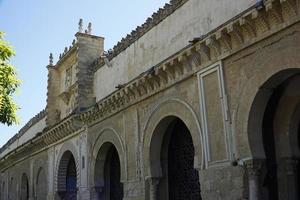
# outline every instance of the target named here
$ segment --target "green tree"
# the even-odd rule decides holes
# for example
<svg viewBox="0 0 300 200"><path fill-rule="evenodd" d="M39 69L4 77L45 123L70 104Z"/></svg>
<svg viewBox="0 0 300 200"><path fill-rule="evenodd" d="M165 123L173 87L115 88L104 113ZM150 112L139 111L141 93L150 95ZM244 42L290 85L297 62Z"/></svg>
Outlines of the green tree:
<svg viewBox="0 0 300 200"><path fill-rule="evenodd" d="M4 33L0 31L0 123L10 125L14 124L18 122L16 114L18 107L14 101L12 97L18 87L20 83L19 79L17 77L16 71L15 67L10 64L10 60L15 54L15 53L11 45L7 44L9 43L4 40Z"/></svg>

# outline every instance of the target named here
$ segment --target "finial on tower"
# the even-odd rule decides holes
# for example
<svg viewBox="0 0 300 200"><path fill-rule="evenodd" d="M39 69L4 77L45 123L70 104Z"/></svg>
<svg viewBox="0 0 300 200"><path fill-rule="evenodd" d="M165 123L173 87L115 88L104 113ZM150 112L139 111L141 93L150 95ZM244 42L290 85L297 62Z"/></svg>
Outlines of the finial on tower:
<svg viewBox="0 0 300 200"><path fill-rule="evenodd" d="M78 30L78 32L82 33L83 31L83 21L84 20L80 19L78 25L79 25Z"/></svg>
<svg viewBox="0 0 300 200"><path fill-rule="evenodd" d="M49 58L49 66L53 66L53 55L54 54L50 53Z"/></svg>
<svg viewBox="0 0 300 200"><path fill-rule="evenodd" d="M90 21L88 25L87 32L89 34L91 34L92 30L92 23Z"/></svg>

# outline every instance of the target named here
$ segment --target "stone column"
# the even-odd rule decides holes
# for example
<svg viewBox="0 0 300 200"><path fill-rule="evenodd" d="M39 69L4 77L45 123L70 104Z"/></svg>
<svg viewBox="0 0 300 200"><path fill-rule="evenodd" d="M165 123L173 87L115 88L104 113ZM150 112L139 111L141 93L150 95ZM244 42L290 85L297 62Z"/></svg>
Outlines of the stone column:
<svg viewBox="0 0 300 200"><path fill-rule="evenodd" d="M264 160L258 159L252 159L245 162L248 175L249 194L249 200L260 200L261 198L261 190L260 180L259 182L261 175L261 170L264 163Z"/></svg>
<svg viewBox="0 0 300 200"><path fill-rule="evenodd" d="M299 185L298 180L298 160L291 158L287 158L284 163L285 165L285 170L287 178L287 187L288 199L286 200L298 200L298 189Z"/></svg>
<svg viewBox="0 0 300 200"><path fill-rule="evenodd" d="M157 199L158 193L158 188L160 180L160 178L152 177L151 177L147 180L149 181L150 191L149 189L150 196L150 200L157 200L158 198Z"/></svg>

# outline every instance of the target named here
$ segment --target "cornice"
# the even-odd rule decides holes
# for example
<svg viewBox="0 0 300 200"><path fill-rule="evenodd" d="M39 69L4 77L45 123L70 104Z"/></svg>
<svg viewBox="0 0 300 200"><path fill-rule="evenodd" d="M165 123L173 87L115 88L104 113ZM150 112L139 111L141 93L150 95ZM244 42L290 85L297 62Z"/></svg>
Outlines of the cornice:
<svg viewBox="0 0 300 200"><path fill-rule="evenodd" d="M38 133L35 137L30 140L9 153L0 159L0 170L2 170L13 164L14 162L24 158L42 149L46 148L52 144L57 142L71 134L79 130L83 127L84 124L79 119L78 115L77 114L73 114L71 115L60 122L49 128L44 130L43 132Z"/></svg>
<svg viewBox="0 0 300 200"><path fill-rule="evenodd" d="M256 43L287 27L300 21L298 6L300 0L268 0L249 9L207 34L193 39L190 44L183 49L140 75L133 80L119 87L119 89L100 101L93 107L84 112L72 115L46 130L38 136L17 149L13 152L0 159L0 170L5 169L8 165L18 161L23 156L29 156L39 149L44 148L62 139L87 125L92 125L109 117L132 105L137 103L171 86L192 76L202 69L219 60L223 59L240 51L247 47Z"/></svg>

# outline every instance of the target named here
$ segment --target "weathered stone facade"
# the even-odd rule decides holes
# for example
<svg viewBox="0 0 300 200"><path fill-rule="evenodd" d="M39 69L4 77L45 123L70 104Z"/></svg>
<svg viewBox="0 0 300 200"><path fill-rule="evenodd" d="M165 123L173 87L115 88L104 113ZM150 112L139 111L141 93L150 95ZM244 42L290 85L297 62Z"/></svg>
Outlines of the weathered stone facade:
<svg viewBox="0 0 300 200"><path fill-rule="evenodd" d="M209 1L189 0L173 0L161 9L107 53L103 50L104 38L91 35L91 26L82 34L82 21L75 39L71 47L67 49L54 66L51 55L49 66L47 109L35 117L0 150L0 199L99 199L154 200L175 199L232 200L299 199L300 119L300 0L268 0L264 1L240 0Z"/></svg>

